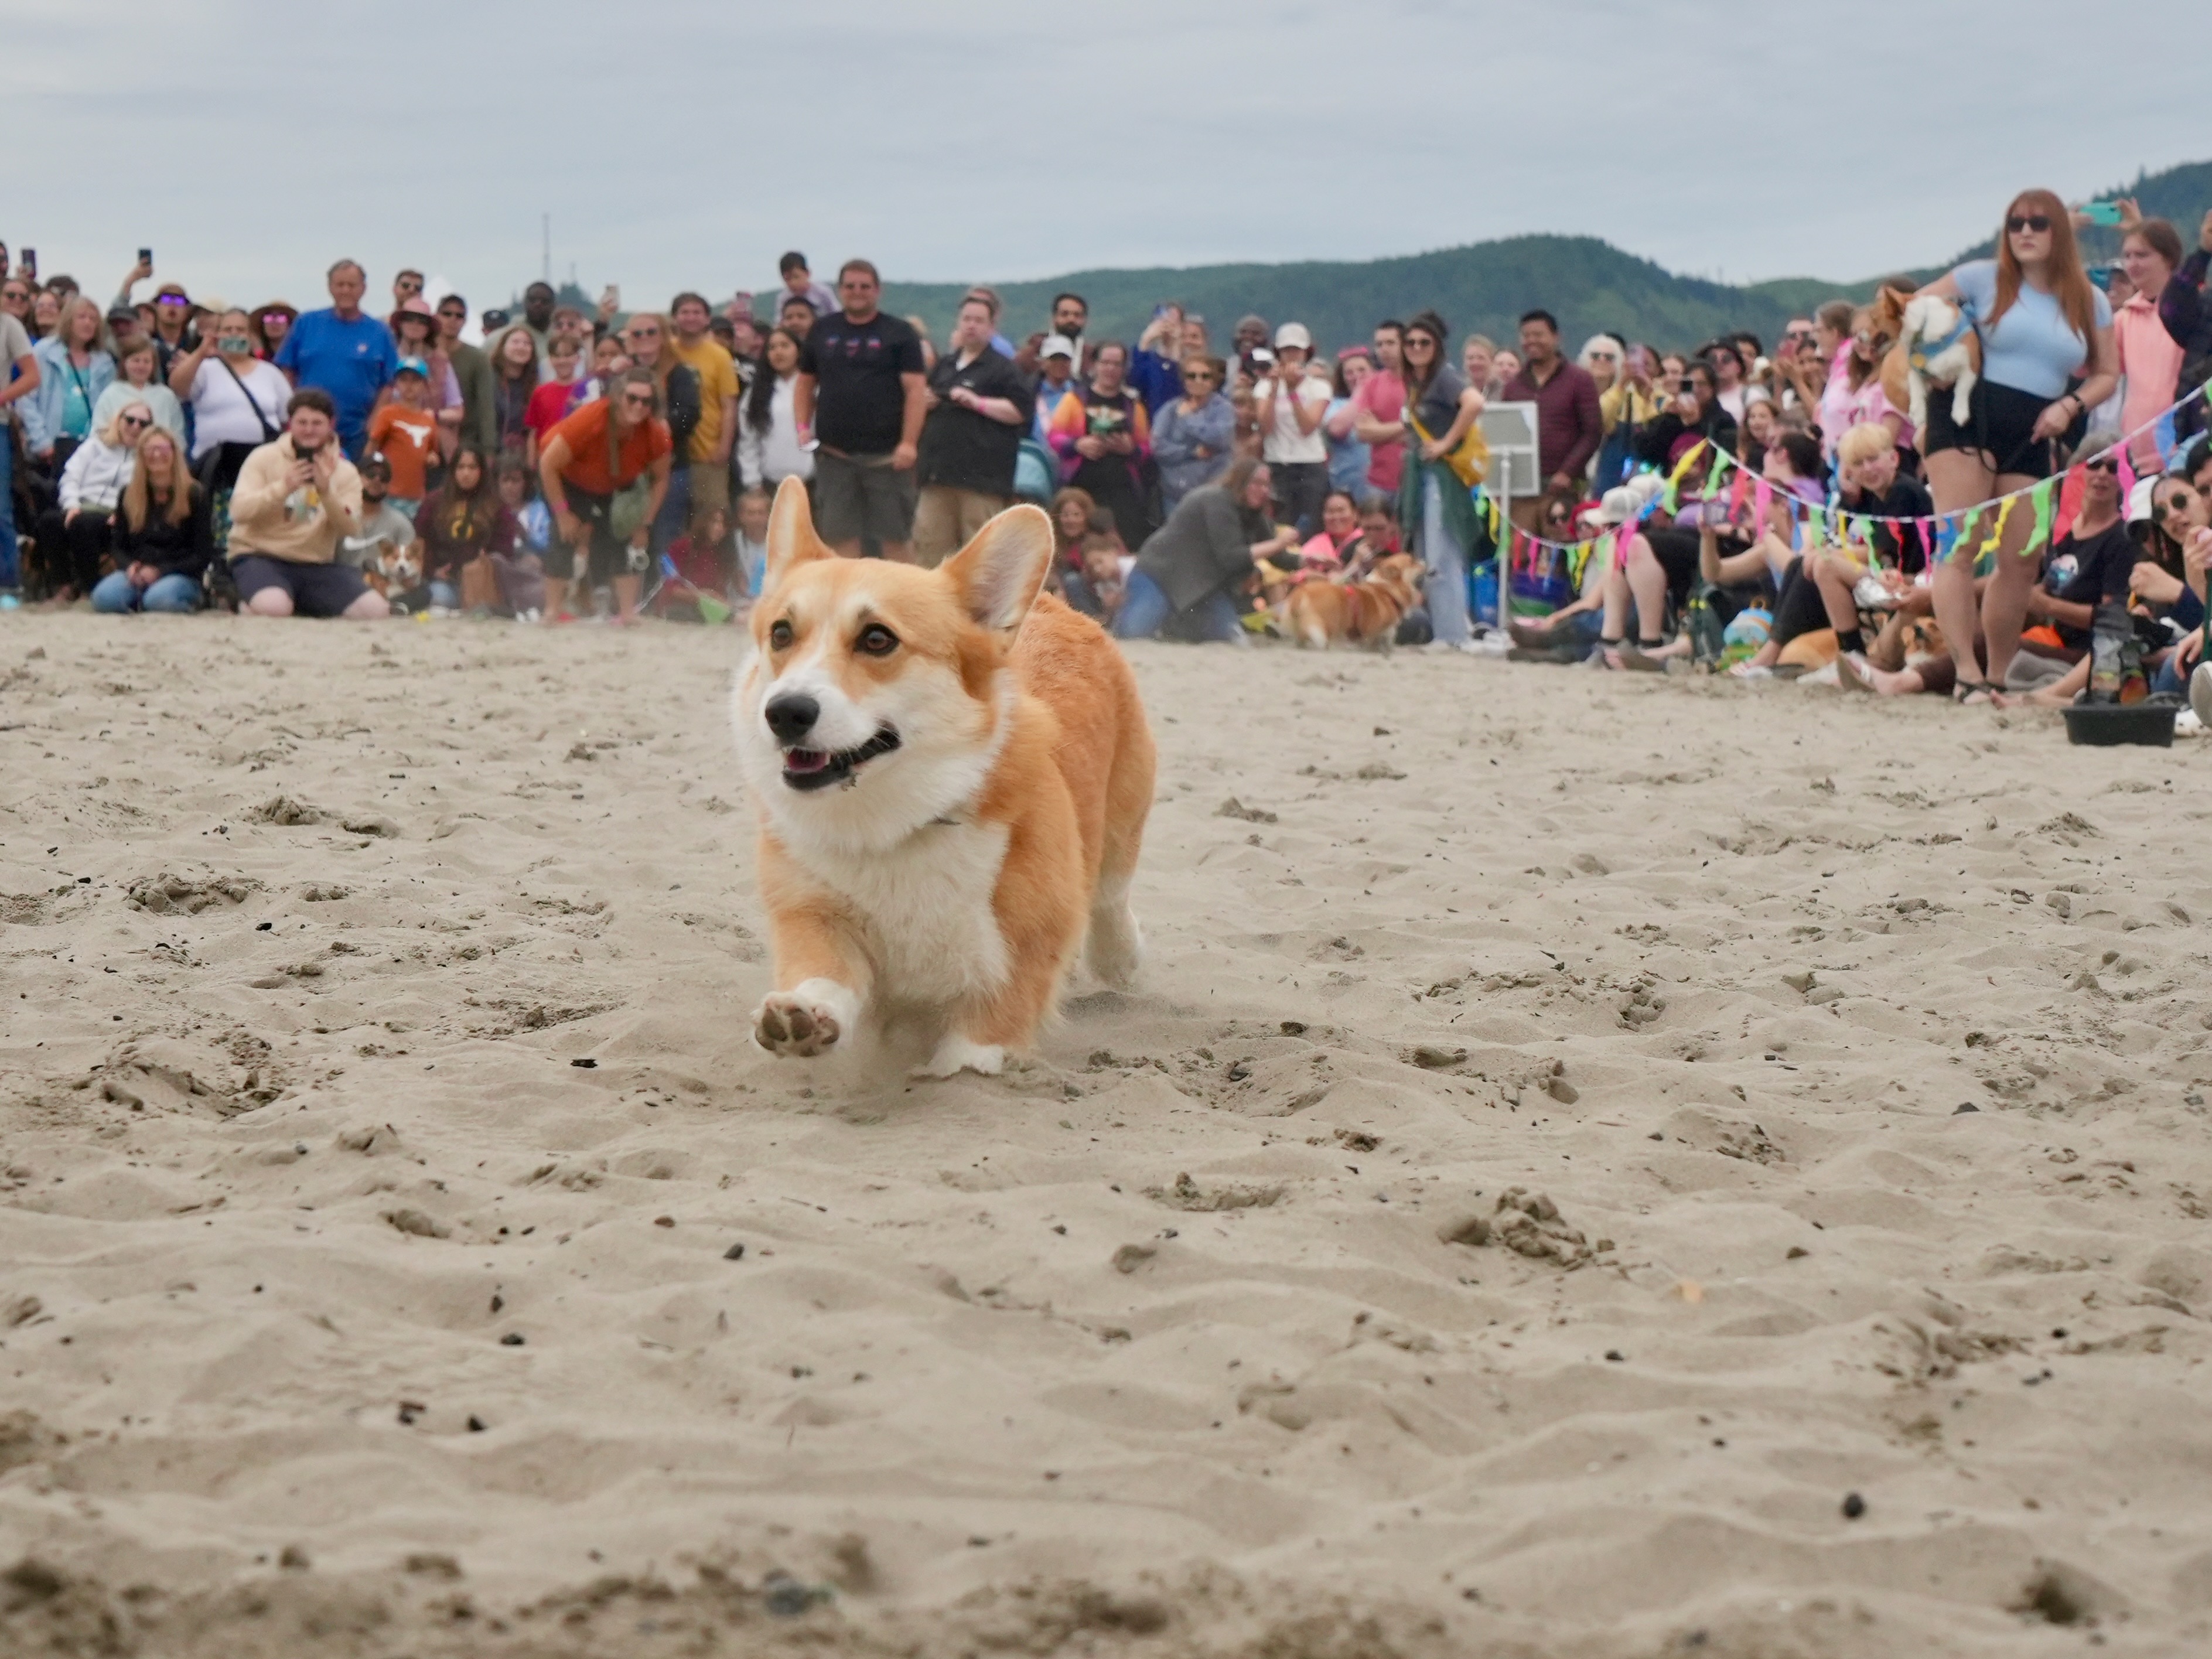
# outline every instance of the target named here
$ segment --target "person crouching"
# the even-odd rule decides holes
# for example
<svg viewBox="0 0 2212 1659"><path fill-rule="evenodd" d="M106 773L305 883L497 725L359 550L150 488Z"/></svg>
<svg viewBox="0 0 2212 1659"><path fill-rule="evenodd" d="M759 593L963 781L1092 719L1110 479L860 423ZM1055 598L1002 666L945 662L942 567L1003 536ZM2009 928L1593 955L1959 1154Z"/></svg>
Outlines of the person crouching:
<svg viewBox="0 0 2212 1659"><path fill-rule="evenodd" d="M254 450L242 465L231 501L230 567L244 612L268 617L302 616L373 621L390 615L386 600L370 588L360 570L335 559L341 539L359 534L362 497L360 474L337 447L335 404L327 393L311 386L295 392L287 405L288 428L283 434Z"/></svg>

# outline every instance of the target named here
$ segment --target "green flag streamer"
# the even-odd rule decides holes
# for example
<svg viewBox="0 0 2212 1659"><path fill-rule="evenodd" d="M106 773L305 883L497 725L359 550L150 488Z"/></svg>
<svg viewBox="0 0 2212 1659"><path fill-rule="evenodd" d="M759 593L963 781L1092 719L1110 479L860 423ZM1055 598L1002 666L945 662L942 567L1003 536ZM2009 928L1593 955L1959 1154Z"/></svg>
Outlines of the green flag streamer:
<svg viewBox="0 0 2212 1659"><path fill-rule="evenodd" d="M2055 520L2056 509L2055 492L2061 477L2055 476L2040 481L2030 493L2035 516L2029 542L2023 550L2024 556L2034 555L2049 544Z"/></svg>

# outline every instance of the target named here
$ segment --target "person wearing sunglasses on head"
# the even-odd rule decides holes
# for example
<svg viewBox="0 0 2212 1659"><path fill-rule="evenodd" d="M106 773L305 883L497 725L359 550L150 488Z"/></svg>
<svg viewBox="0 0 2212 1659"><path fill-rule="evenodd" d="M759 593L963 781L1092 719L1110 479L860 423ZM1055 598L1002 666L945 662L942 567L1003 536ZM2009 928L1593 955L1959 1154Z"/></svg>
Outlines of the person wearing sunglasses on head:
<svg viewBox="0 0 2212 1659"><path fill-rule="evenodd" d="M75 449L60 476L57 504L40 519L39 542L56 599L64 604L89 594L100 576L100 562L111 546L110 520L131 476L140 439L156 423L150 406L143 401L131 401L118 409L106 425L94 431Z"/></svg>
<svg viewBox="0 0 2212 1659"><path fill-rule="evenodd" d="M2068 210L2052 191L2024 191L2008 205L1998 234L1996 258L1967 262L1921 290L1963 307L1979 332L1984 358L1966 422L1954 421L1950 395L1931 397L1922 450L1937 512L1953 513L2031 485L2060 470L2057 454L2072 427L2114 391L2116 356L2111 307L2083 268ZM1978 608L1986 665L1973 654L1976 615L1972 551L1939 564L1933 579L1934 609L1958 666L1957 701L1983 702L2005 684L2038 574L2037 562L2022 554L2037 515L2015 511Z"/></svg>

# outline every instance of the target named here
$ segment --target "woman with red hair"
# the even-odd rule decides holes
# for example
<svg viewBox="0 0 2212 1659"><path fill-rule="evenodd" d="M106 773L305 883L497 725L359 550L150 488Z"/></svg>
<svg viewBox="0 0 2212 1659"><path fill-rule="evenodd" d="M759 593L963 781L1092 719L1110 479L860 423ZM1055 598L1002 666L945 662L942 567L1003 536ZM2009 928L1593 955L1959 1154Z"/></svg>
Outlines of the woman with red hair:
<svg viewBox="0 0 2212 1659"><path fill-rule="evenodd" d="M1923 449L1929 483L1938 513L1954 512L2028 486L2058 471L2069 431L2114 391L2116 357L2110 305L2083 270L2067 208L2051 191L2024 191L2009 204L1997 237L1996 258L1966 262L1923 290L1959 305L1981 338L1983 361L1966 422L1954 422L1949 393L1930 396ZM1979 624L1987 653L1986 677L1972 650L1977 623L1972 551L1966 544L1935 570L1932 597L1936 612L1958 666L1957 699L1984 702L2005 681L2038 572L2037 561L2021 556L2035 516L2015 509L1980 604Z"/></svg>

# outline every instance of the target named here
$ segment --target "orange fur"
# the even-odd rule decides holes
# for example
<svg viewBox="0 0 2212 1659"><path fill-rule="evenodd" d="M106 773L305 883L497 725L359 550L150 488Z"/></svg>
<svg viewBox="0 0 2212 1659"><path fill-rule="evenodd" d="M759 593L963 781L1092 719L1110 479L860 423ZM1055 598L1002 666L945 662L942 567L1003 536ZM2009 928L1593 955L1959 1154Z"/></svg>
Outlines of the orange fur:
<svg viewBox="0 0 2212 1659"><path fill-rule="evenodd" d="M1291 633L1300 644L1322 647L1339 642L1387 646L1393 641L1398 624L1419 602L1418 587L1424 573L1419 562L1408 555L1393 554L1380 560L1364 578L1351 583L1304 582L1291 591L1285 606L1285 618Z"/></svg>
<svg viewBox="0 0 2212 1659"><path fill-rule="evenodd" d="M805 1055L833 1047L863 1006L927 1008L941 1014L945 1041L928 1070L995 1069L1000 1054L1030 1045L1088 930L1094 971L1118 981L1134 969L1135 938L1126 901L1152 793L1155 751L1132 672L1099 627L1038 590L1052 550L1050 523L1034 507L1004 513L939 570L834 557L814 535L802 491L786 485L772 518L768 588L750 615L758 653L737 690L739 745L763 804L759 884L770 921L776 989L757 1018L763 1047ZM763 711L780 689L801 684L852 721L846 748L878 720L902 739L898 749L860 763L848 782L800 793L784 788ZM958 902L961 883L988 883L988 917ZM872 653L862 643L878 627L896 637L896 648ZM805 1035L791 1037L792 1018L803 1013Z"/></svg>

